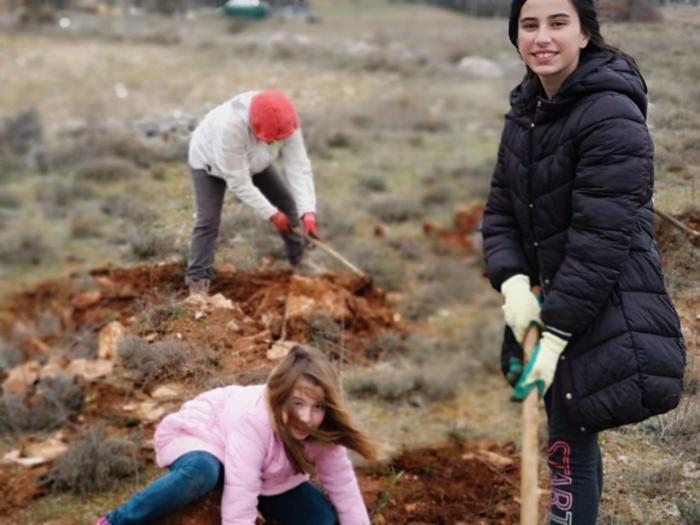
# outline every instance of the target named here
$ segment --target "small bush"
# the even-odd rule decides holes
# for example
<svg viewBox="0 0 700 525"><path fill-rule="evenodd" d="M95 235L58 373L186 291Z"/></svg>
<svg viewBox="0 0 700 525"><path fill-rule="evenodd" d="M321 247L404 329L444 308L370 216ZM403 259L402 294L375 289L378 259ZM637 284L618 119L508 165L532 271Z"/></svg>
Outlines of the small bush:
<svg viewBox="0 0 700 525"><path fill-rule="evenodd" d="M322 202L319 207L318 216L319 227L320 233L324 238L331 239L333 243L337 243L342 240L353 236L355 231L355 226L361 222L360 214L355 211L355 205L349 204L339 213L337 207L332 207L326 202Z"/></svg>
<svg viewBox="0 0 700 525"><path fill-rule="evenodd" d="M36 336L42 339L56 335L61 331L61 318L56 314L48 310L44 310L39 315L36 324Z"/></svg>
<svg viewBox="0 0 700 525"><path fill-rule="evenodd" d="M454 196L454 189L446 185L438 185L430 188L421 196L421 204L424 206L441 206L449 204L452 200Z"/></svg>
<svg viewBox="0 0 700 525"><path fill-rule="evenodd" d="M18 396L5 395L0 398L0 433L11 432L15 433L53 430L66 424L74 414L80 411L84 402L84 391L72 378L60 375L50 378L46 378L39 383L37 395L32 397L31 402Z"/></svg>
<svg viewBox="0 0 700 525"><path fill-rule="evenodd" d="M53 491L70 492L80 495L92 492L106 491L112 489L126 479L134 477L139 473L140 465L136 457L138 450L135 444L126 440L109 436L106 432L104 424L97 424L81 432L80 438L72 444L67 453L56 460L48 476L48 481Z"/></svg>
<svg viewBox="0 0 700 525"><path fill-rule="evenodd" d="M676 505L680 513L681 517L686 525L696 525L700 523L700 501L690 501L680 498L676 500Z"/></svg>
<svg viewBox="0 0 700 525"><path fill-rule="evenodd" d="M70 359L80 359L78 358L92 359L97 357L99 348L98 334L96 330L88 328L74 332L66 332L57 345L61 348L64 355Z"/></svg>
<svg viewBox="0 0 700 525"><path fill-rule="evenodd" d="M21 199L15 194L8 191L4 191L0 196L0 208L11 209L16 209L21 207L22 203Z"/></svg>
<svg viewBox="0 0 700 525"><path fill-rule="evenodd" d="M380 193L388 191L388 186L385 174L379 173L369 173L361 178L358 183L358 188L362 193L369 192L375 192Z"/></svg>
<svg viewBox="0 0 700 525"><path fill-rule="evenodd" d="M141 384L146 390L156 381L166 379L175 379L183 377L187 371L187 364L188 358L182 344L176 341L166 340L152 344L137 336L128 336L119 343L118 354L124 367L134 372L136 381Z"/></svg>
<svg viewBox="0 0 700 525"><path fill-rule="evenodd" d="M249 208L241 206L225 206L222 216L217 243L222 244L227 243L241 235L248 237L254 237L258 232L264 228L268 228L268 225L261 222Z"/></svg>
<svg viewBox="0 0 700 525"><path fill-rule="evenodd" d="M40 233L33 231L25 231L18 234L13 232L0 235L0 263L20 265L38 265L45 261L49 258L51 252L49 248L45 243Z"/></svg>
<svg viewBox="0 0 700 525"><path fill-rule="evenodd" d="M44 182L41 182L37 188L37 200L47 207L62 210L71 207L78 201L94 198L95 194L93 189L84 185L77 184L71 180L52 179Z"/></svg>
<svg viewBox="0 0 700 525"><path fill-rule="evenodd" d="M175 320L181 317L185 314L185 310L175 295L171 295L164 298L156 304L147 305L141 305L139 309L141 313L135 325L135 331L140 333L147 332L166 333L170 323Z"/></svg>
<svg viewBox="0 0 700 525"><path fill-rule="evenodd" d="M321 350L328 355L339 357L339 346L342 336L342 327L326 314L320 313L316 313L311 316L307 322L307 337L310 344Z"/></svg>
<svg viewBox="0 0 700 525"><path fill-rule="evenodd" d="M71 216L69 228L71 237L75 239L94 238L99 238L101 235L101 224L103 221L103 216L97 212L89 210L78 210Z"/></svg>
<svg viewBox="0 0 700 525"><path fill-rule="evenodd" d="M401 334L394 332L388 332L375 337L369 341L365 347L365 351L368 357L372 359L378 359L389 356L393 356L405 352L404 338Z"/></svg>
<svg viewBox="0 0 700 525"><path fill-rule="evenodd" d="M420 281L425 283L414 300L401 305L401 311L408 319L415 320L427 317L431 315L441 308L445 308L457 302L471 302L474 285L474 272L469 270L463 261L440 257L431 264L423 267L419 272L417 276Z"/></svg>
<svg viewBox="0 0 700 525"><path fill-rule="evenodd" d="M143 260L157 257L161 257L169 253L174 246L170 238L162 232L156 232L144 227L137 227L132 230L128 236L127 243L133 257L139 260Z"/></svg>
<svg viewBox="0 0 700 525"><path fill-rule="evenodd" d="M155 216L154 211L144 204L134 200L128 196L120 194L108 196L102 203L101 208L104 213L109 216L130 221L137 225L152 220Z"/></svg>
<svg viewBox="0 0 700 525"><path fill-rule="evenodd" d="M424 214L423 207L416 201L394 196L390 196L379 201L370 206L370 210L372 214L384 222L391 223L400 223L412 220L420 219Z"/></svg>
<svg viewBox="0 0 700 525"><path fill-rule="evenodd" d="M402 371L390 370L385 367L378 367L373 370L357 372L345 375L343 383L344 389L350 396L361 398L376 397L390 402L399 400L407 396L415 390L418 382L418 376L416 372L404 370Z"/></svg>
<svg viewBox="0 0 700 525"><path fill-rule="evenodd" d="M114 157L100 157L82 162L76 169L75 176L78 181L86 181L104 183L112 183L127 180L135 177L138 173L136 166L131 162L122 158Z"/></svg>
<svg viewBox="0 0 700 525"><path fill-rule="evenodd" d="M0 336L0 372L4 369L12 368L20 364L24 361L24 355L19 346L12 341L8 341L8 340Z"/></svg>
<svg viewBox="0 0 700 525"><path fill-rule="evenodd" d="M252 246L257 257L270 257L276 260L286 260L286 253L285 246L283 241L273 228L270 228L269 231L257 231L252 241Z"/></svg>
<svg viewBox="0 0 700 525"><path fill-rule="evenodd" d="M400 290L405 283L406 271L405 263L397 252L383 245L363 243L361 244L354 244L349 247L347 258L348 257L350 261L355 262L363 271L372 276L376 284L381 287L388 290Z"/></svg>

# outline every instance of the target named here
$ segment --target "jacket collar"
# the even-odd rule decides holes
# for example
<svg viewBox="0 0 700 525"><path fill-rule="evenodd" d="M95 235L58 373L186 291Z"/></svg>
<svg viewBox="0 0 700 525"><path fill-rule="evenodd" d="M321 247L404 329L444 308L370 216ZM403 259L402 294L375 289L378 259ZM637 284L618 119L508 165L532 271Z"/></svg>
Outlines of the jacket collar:
<svg viewBox="0 0 700 525"><path fill-rule="evenodd" d="M647 108L646 87L644 81L631 64L622 58L608 53L595 54L582 60L578 67L564 82L559 90L552 99L548 99L537 76L529 72L518 86L512 90L510 97L511 107L511 116L517 119L534 114L536 106L540 108L544 116L553 118L565 113L576 103L584 97L597 92L609 91L618 92L627 96L636 104L645 117Z"/></svg>

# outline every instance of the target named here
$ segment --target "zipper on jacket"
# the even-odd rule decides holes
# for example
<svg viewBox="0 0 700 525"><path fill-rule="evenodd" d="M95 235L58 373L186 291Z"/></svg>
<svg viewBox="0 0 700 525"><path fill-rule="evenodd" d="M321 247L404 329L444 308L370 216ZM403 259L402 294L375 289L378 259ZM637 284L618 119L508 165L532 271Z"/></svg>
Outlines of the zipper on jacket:
<svg viewBox="0 0 700 525"><path fill-rule="evenodd" d="M535 261L537 266L535 269L539 279L539 285L542 291L543 298L545 293L543 283L544 281L540 271L541 265L539 260L540 254L537 239L534 238L534 226L533 211L534 207L532 182L533 176L533 156L534 134L535 123L537 111L542 105L541 100L538 98L535 110L530 123L529 136L528 183L528 198L529 216L530 230L533 236L532 242L535 252Z"/></svg>

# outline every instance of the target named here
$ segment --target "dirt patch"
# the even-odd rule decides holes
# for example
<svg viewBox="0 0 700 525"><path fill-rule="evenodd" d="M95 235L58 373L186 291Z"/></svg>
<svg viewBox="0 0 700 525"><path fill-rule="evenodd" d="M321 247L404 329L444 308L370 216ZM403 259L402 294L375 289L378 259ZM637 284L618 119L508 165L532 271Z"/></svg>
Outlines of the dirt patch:
<svg viewBox="0 0 700 525"><path fill-rule="evenodd" d="M403 472L402 478L388 493L388 501L377 522L389 524L403 523L407 525L510 524L519 522L519 506L516 500L519 490L519 460L512 445L507 446L470 444L455 444L437 448L421 448L404 452L381 471L361 468L359 475L365 499L370 509L375 509L385 493L393 472Z"/></svg>
<svg viewBox="0 0 700 525"><path fill-rule="evenodd" d="M510 525L519 521L520 508L516 500L519 490L519 460L512 445L501 446L493 444L453 444L435 448L422 448L404 452L389 463L359 468L357 474L364 499L371 514L382 504L383 508L373 519L375 524L430 525ZM201 501L180 511L176 517L165 518L158 523L171 525L220 524L220 489ZM387 489L398 472L403 472L399 481ZM543 497L542 510L546 503Z"/></svg>
<svg viewBox="0 0 700 525"><path fill-rule="evenodd" d="M285 270L251 272L221 271L210 292L231 300L231 308L204 309L180 301L185 298L184 267L173 264L130 268L109 268L94 270L91 274L44 282L34 289L10 297L0 304L0 334L17 339L25 358L41 357L87 332L96 333L109 322L118 320L133 334L148 337L150 342L174 335L187 345L219 351L232 350L239 358L227 362L228 368L248 369L257 365L270 365L261 349L283 336L286 341L309 342L308 321L312 315L325 315L337 324L343 333L344 357L348 362L368 362L363 348L368 340L388 330L403 331L400 316L386 304L384 292L365 279L351 276L330 274L317 277L299 277ZM49 334L42 334L38 327L41 318L48 314L58 320L59 326ZM258 336L251 341L244 341L250 336Z"/></svg>
<svg viewBox="0 0 700 525"><path fill-rule="evenodd" d="M696 247L700 247L700 238L696 236L688 236L678 228L662 218L657 217L656 238L662 252L669 253L682 249L684 244L689 242ZM700 233L700 212L684 212L673 217L692 230Z"/></svg>
<svg viewBox="0 0 700 525"><path fill-rule="evenodd" d="M43 466L34 468L14 467L6 467L0 470L0 492L3 496L0 500L0 516L7 515L11 515L16 509L20 509L26 506L34 499L44 494L45 490L40 482L40 478L48 472L48 467Z"/></svg>
<svg viewBox="0 0 700 525"><path fill-rule="evenodd" d="M697 286L700 281L700 266L698 260L700 253L700 238L688 235L666 220L657 219L656 238L660 247L666 278L670 276L677 281L676 286L682 288L679 293L674 294L673 301L678 311L685 338L686 346L689 355L697 360L700 356L700 299L697 292ZM673 217L693 230L700 231L700 212L686 212ZM700 377L700 367L696 362L692 371L693 377Z"/></svg>
<svg viewBox="0 0 700 525"><path fill-rule="evenodd" d="M483 216L484 206L482 202L475 201L455 211L453 218L453 226L450 228L442 228L430 223L423 223L423 231L426 236L437 240L441 246L460 254L467 255L481 255L481 236L479 230Z"/></svg>

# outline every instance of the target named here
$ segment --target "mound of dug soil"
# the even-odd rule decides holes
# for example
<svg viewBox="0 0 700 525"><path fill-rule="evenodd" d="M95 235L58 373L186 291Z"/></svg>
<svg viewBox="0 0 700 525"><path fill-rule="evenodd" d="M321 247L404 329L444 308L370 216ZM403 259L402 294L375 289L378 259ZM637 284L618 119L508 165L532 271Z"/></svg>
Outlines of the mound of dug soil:
<svg viewBox="0 0 700 525"><path fill-rule="evenodd" d="M109 435L126 435L137 428L150 437L157 420L200 391L222 384L263 382L275 362L296 343L311 343L325 351L335 362L364 364L382 357L374 350L367 352L368 342L387 331L404 332L399 315L386 304L384 292L365 279L345 275L299 276L283 270L242 273L222 268L208 298L187 298L182 265L126 268L107 268L42 283L33 289L5 298L0 303L0 335L3 351L12 350L0 365L0 383L3 395L14 402L12 413L0 411L0 434L6 426L21 433L25 442L47 430L64 429L56 439L67 449L78 437L78 430L107 419ZM11 515L43 492L36 471L48 469L55 458L23 446L0 458L0 490L10 478L25 484L5 493L13 496L0 506L0 515ZM60 393L65 411L52 410L51 400ZM125 341L135 348L129 364L122 351Z"/></svg>
<svg viewBox="0 0 700 525"><path fill-rule="evenodd" d="M368 341L387 331L403 331L400 316L386 304L384 292L365 279L344 275L325 275L317 277L302 277L283 270L244 273L222 269L212 289L209 301L186 300L182 265L162 265L157 267L109 268L92 271L88 274L44 282L34 289L5 299L0 305L0 335L20 352L22 361L45 362L57 354L62 355L64 370L77 358L114 358L114 351L95 347L106 339L119 339L129 334L141 337L150 343L171 339L176 340L192 353L212 352L222 375L254 370L267 370L283 349L272 347L280 343L311 343L322 347L334 358L353 363L367 363L370 359L365 350Z"/></svg>
<svg viewBox="0 0 700 525"><path fill-rule="evenodd" d="M519 489L519 461L512 446L500 447L496 445L468 444L454 444L436 448L424 448L406 451L386 465L359 468L358 477L365 502L374 518L373 523L391 525L511 525L518 522L520 509L516 499ZM174 516L162 519L157 525L220 525L220 489L203 500L188 507Z"/></svg>

